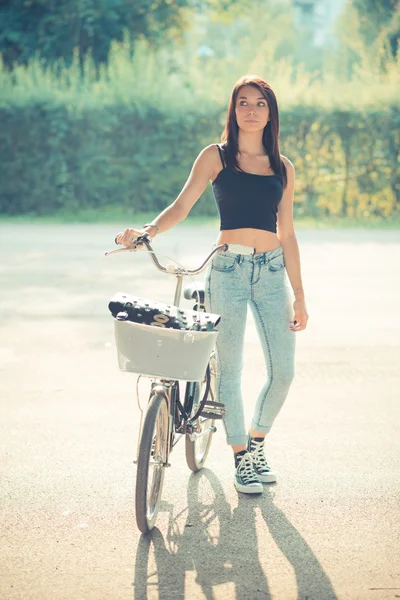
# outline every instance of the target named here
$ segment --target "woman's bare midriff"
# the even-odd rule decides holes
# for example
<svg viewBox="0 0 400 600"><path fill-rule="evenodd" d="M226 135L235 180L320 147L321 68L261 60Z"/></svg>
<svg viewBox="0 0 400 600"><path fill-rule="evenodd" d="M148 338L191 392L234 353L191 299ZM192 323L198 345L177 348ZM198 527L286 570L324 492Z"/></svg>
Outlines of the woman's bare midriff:
<svg viewBox="0 0 400 600"><path fill-rule="evenodd" d="M239 244L255 248L257 253L262 252L267 252L276 249L281 245L279 239L275 233L252 228L242 228L244 229L225 230L221 230L216 242L217 245L226 243L227 244Z"/></svg>

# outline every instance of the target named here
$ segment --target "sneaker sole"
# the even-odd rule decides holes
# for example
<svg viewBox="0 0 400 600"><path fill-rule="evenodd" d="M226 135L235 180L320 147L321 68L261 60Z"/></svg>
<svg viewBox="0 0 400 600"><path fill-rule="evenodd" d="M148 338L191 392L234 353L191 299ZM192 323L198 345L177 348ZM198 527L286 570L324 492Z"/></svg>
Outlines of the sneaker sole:
<svg viewBox="0 0 400 600"><path fill-rule="evenodd" d="M257 476L262 483L272 483L276 482L276 475L271 473L263 475L257 472Z"/></svg>
<svg viewBox="0 0 400 600"><path fill-rule="evenodd" d="M243 485L239 483L235 480L234 483L236 490L242 493L251 494L259 494L263 492L263 486L260 484L256 483L248 485Z"/></svg>

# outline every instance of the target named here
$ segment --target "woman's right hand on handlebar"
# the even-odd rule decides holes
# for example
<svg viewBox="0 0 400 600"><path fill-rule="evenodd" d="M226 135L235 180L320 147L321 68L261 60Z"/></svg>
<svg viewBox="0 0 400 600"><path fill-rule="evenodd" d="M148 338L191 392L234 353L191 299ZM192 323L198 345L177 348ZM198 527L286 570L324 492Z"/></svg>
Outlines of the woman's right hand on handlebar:
<svg viewBox="0 0 400 600"><path fill-rule="evenodd" d="M121 232L118 233L115 238L115 243L125 246L127 248L131 248L136 238L144 234L147 231L144 229L140 229L128 228ZM138 249L144 246L141 243L138 247Z"/></svg>

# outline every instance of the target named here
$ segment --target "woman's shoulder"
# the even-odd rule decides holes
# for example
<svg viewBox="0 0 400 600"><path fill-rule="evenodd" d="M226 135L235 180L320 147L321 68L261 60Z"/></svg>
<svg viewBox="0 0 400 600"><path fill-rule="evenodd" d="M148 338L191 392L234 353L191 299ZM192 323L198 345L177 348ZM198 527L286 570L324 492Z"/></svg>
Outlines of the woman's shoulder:
<svg viewBox="0 0 400 600"><path fill-rule="evenodd" d="M291 185L290 186L294 185L295 179L295 171L293 163L286 157L282 155L280 155L283 164L286 171L284 178L285 182L284 186L286 189L287 185Z"/></svg>
<svg viewBox="0 0 400 600"><path fill-rule="evenodd" d="M199 156L203 157L203 159L209 163L214 164L212 165L217 166L221 163L220 152L219 147L223 152L223 148L221 144L214 143L207 146L202 149Z"/></svg>
<svg viewBox="0 0 400 600"><path fill-rule="evenodd" d="M203 148L202 148L197 157L197 160L201 159L203 162L206 161L214 160L218 157L219 153L217 146L217 144L211 144L207 146Z"/></svg>
<svg viewBox="0 0 400 600"><path fill-rule="evenodd" d="M218 148L217 144L210 144L202 149L199 154L195 162L196 167L206 174L210 181L213 181L216 177L221 169L221 159Z"/></svg>
<svg viewBox="0 0 400 600"><path fill-rule="evenodd" d="M219 152L218 148L220 148L223 152L224 148L224 144L222 143L213 143L203 148L202 153L206 154L210 156L218 156Z"/></svg>
<svg viewBox="0 0 400 600"><path fill-rule="evenodd" d="M281 154L280 157L286 167L289 171L294 172L294 166L292 162L285 156Z"/></svg>

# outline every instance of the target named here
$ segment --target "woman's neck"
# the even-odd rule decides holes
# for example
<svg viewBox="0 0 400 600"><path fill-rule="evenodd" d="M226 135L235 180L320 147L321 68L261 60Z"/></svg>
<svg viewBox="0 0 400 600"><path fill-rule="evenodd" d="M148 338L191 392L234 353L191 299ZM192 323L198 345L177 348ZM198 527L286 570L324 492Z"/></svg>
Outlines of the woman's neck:
<svg viewBox="0 0 400 600"><path fill-rule="evenodd" d="M260 132L249 133L239 130L238 139L238 151L242 154L247 154L253 156L265 155L265 150L262 141L262 131Z"/></svg>

